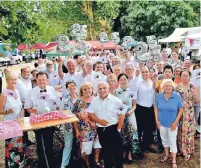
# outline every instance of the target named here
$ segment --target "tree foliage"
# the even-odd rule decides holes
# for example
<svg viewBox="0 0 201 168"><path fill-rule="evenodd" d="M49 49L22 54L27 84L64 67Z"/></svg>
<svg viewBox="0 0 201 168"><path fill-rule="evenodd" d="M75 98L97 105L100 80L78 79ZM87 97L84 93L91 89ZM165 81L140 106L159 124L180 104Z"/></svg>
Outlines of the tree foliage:
<svg viewBox="0 0 201 168"><path fill-rule="evenodd" d="M129 34L133 36L137 39L144 38L144 37L149 35L162 36L168 36L176 29L174 28L183 27L188 27L199 26L199 23L200 13L198 13L198 9L195 7L199 5L199 1L192 3L192 4L188 2L188 3L181 1L133 1L135 2L131 2L127 10L128 15L124 15L121 19L122 23L122 29L123 33L128 35ZM196 5L194 7L190 6L192 5Z"/></svg>
<svg viewBox="0 0 201 168"><path fill-rule="evenodd" d="M100 32L104 31L110 33L114 30L119 31L122 36L131 35L137 38L144 37L148 35L167 36L173 32L176 27L190 27L199 25L200 17L200 5L199 1L162 1L164 2L156 1L124 1L120 0L112 1L100 1L102 0L92 1L85 0L79 1L69 1L60 0L56 1L1 1L0 6L0 39L5 40L8 42L17 44L22 43L47 42L56 40L59 34L65 34L70 36L71 28L72 24L77 23L87 25L88 33L87 41L97 39ZM115 24L118 19L119 24Z"/></svg>

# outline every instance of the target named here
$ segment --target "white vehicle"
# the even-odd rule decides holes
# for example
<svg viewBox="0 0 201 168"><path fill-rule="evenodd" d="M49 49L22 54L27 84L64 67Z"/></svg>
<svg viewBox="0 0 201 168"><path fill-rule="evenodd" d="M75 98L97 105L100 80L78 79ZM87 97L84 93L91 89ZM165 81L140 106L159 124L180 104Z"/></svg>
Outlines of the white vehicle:
<svg viewBox="0 0 201 168"><path fill-rule="evenodd" d="M8 57L0 57L0 66L5 66L10 65L11 61Z"/></svg>
<svg viewBox="0 0 201 168"><path fill-rule="evenodd" d="M16 49L12 51L11 54L12 55L11 58L12 56L14 60L19 63L23 61L23 58L20 54L19 56L19 52L18 49Z"/></svg>

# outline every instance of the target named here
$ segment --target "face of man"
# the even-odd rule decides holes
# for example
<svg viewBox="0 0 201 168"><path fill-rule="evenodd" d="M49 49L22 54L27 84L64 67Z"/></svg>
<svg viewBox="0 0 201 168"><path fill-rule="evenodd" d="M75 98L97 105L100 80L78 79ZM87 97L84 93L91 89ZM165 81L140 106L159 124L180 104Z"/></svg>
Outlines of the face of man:
<svg viewBox="0 0 201 168"><path fill-rule="evenodd" d="M43 75L38 75L37 80L37 84L41 89L45 89L48 82L47 77L44 73Z"/></svg>
<svg viewBox="0 0 201 168"><path fill-rule="evenodd" d="M90 74L93 70L93 63L88 62L88 63L85 64L86 70L87 68L87 73Z"/></svg>
<svg viewBox="0 0 201 168"><path fill-rule="evenodd" d="M163 64L162 63L158 63L156 66L158 72L162 72L163 70Z"/></svg>
<svg viewBox="0 0 201 168"><path fill-rule="evenodd" d="M120 65L120 61L119 58L113 58L112 61L112 66L119 65Z"/></svg>
<svg viewBox="0 0 201 168"><path fill-rule="evenodd" d="M163 72L164 79L171 79L173 74L172 73L171 69L165 69L164 74Z"/></svg>
<svg viewBox="0 0 201 168"><path fill-rule="evenodd" d="M79 65L80 63L82 58L80 57L82 56L78 56L78 58L76 60L76 64Z"/></svg>
<svg viewBox="0 0 201 168"><path fill-rule="evenodd" d="M54 71L53 70L53 64L48 64L47 66L47 70L50 72Z"/></svg>
<svg viewBox="0 0 201 168"><path fill-rule="evenodd" d="M106 83L100 83L98 86L98 92L101 99L103 99L107 97L109 93L109 85Z"/></svg>
<svg viewBox="0 0 201 168"><path fill-rule="evenodd" d="M74 74L75 72L76 65L75 64L73 61L71 61L67 63L67 67L68 71L70 74Z"/></svg>
<svg viewBox="0 0 201 168"><path fill-rule="evenodd" d="M23 79L27 80L28 79L30 78L30 69L28 68L24 68L21 75Z"/></svg>
<svg viewBox="0 0 201 168"><path fill-rule="evenodd" d="M191 61L190 60L186 60L184 63L184 67L188 69L189 70L191 66Z"/></svg>
<svg viewBox="0 0 201 168"><path fill-rule="evenodd" d="M134 74L134 69L132 65L127 65L125 68L125 74L130 78L132 78Z"/></svg>

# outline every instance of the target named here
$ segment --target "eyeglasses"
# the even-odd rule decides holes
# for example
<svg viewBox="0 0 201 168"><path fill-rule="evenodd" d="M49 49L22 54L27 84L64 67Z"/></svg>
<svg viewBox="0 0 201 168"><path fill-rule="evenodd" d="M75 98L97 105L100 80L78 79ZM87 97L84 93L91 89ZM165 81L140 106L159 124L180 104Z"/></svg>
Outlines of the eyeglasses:
<svg viewBox="0 0 201 168"><path fill-rule="evenodd" d="M188 76L190 75L181 75L181 77L186 78L190 77Z"/></svg>

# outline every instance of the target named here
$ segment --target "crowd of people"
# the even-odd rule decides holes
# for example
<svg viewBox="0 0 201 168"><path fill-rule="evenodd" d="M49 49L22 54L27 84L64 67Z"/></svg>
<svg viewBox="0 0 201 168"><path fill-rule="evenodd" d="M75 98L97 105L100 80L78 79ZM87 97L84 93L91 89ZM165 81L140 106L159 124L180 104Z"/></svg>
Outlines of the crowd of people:
<svg viewBox="0 0 201 168"><path fill-rule="evenodd" d="M162 61L155 63L140 63L136 62L134 57L129 50L124 50L123 53L106 50L98 54L90 51L88 55L78 55L70 56L65 60L60 57L45 61L39 58L33 69L27 66L21 69L20 76L6 68L4 70L7 86L3 90L0 97L0 115L4 115L4 120L8 120L30 115L32 112L39 115L50 111L61 110L71 110L77 117L80 121L62 125L59 129L64 130L64 146L62 158L61 168L70 167L75 168L88 167L123 168L123 164L135 164L134 160L140 159L144 159L144 152L159 153L165 153L160 162L164 163L168 161L171 153L171 157L172 168L177 168L177 163L176 159L177 155L183 155L185 160L188 161L194 152L194 139L200 135L196 130L196 126L199 125L200 109L200 89L198 85L191 82L191 71L195 69L200 69L200 64L193 64L188 56L183 62L179 59L179 54L174 50L169 57L166 51L162 51ZM49 127L34 131L37 145L38 165L39 168L51 168L54 162L53 155L53 137L55 131L55 127ZM5 149L6 167L17 167L21 168L25 167L26 161L26 156L24 151L26 147L33 144L25 131L23 137L10 138L5 140ZM120 105L126 105L126 111L118 111L114 108ZM156 141L157 148L152 147ZM104 162L100 162L102 158Z"/></svg>

